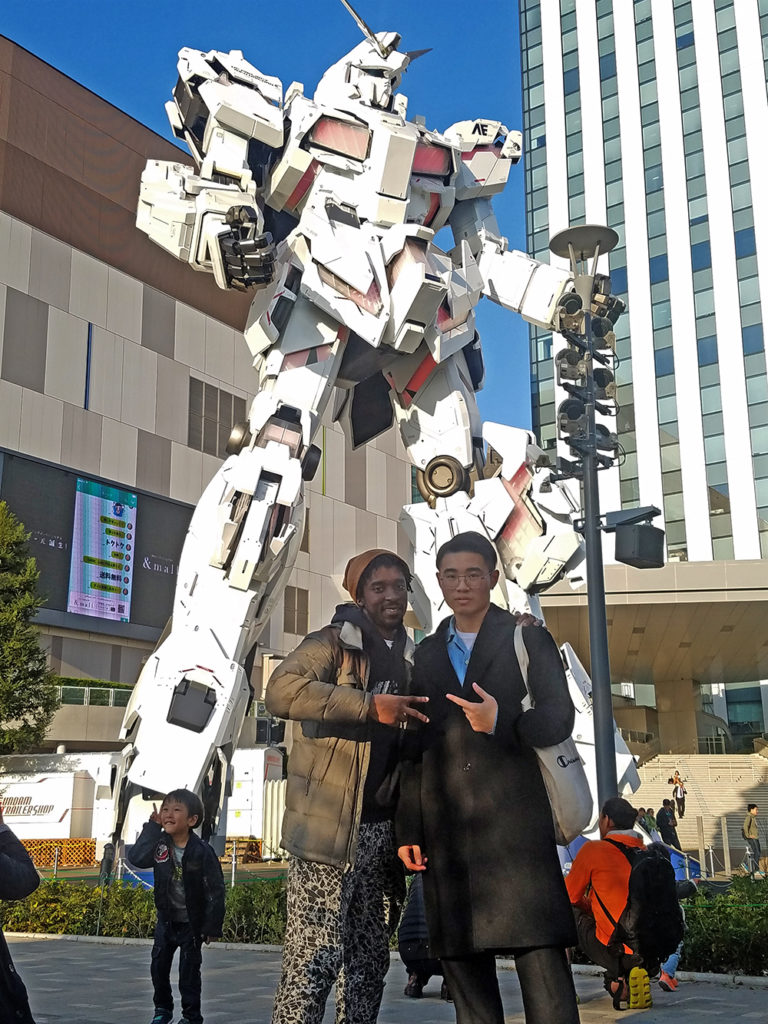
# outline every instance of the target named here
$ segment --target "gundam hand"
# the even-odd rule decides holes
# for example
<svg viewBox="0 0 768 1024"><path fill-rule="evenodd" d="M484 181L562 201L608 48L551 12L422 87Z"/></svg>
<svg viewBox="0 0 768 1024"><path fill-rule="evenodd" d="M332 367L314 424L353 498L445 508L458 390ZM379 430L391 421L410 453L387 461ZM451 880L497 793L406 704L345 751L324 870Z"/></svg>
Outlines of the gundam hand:
<svg viewBox="0 0 768 1024"><path fill-rule="evenodd" d="M272 235L268 232L257 234L258 212L250 206L236 206L229 209L226 215L226 221L232 230L222 233L218 238L228 284L238 289L243 290L252 285L263 287L272 281L275 268L275 250Z"/></svg>

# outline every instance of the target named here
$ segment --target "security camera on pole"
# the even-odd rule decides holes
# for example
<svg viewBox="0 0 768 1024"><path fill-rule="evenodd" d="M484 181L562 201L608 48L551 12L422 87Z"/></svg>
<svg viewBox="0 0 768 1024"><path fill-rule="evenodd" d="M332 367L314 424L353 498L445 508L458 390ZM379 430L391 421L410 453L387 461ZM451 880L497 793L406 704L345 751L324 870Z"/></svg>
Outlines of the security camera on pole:
<svg viewBox="0 0 768 1024"><path fill-rule="evenodd" d="M614 325L624 310L624 302L611 296L609 277L596 273L599 257L610 252L618 242L618 234L608 227L581 224L557 233L550 241L550 250L557 256L569 259L575 291L564 297L560 307L559 331L569 346L555 354L556 383L569 395L556 412L558 436L569 448L574 460L558 458L558 479L579 479L583 486L583 519L574 526L585 538L596 767L599 804L618 793L614 745L601 529L617 533L617 553L619 533L625 530L623 544L626 549L626 530L660 513L655 507L610 513L601 521L597 472L615 465L620 447L616 432L602 420L617 416L615 372L616 366ZM640 554L620 559L643 568L663 565L663 532L651 526L644 527L654 533L639 535L645 546Z"/></svg>

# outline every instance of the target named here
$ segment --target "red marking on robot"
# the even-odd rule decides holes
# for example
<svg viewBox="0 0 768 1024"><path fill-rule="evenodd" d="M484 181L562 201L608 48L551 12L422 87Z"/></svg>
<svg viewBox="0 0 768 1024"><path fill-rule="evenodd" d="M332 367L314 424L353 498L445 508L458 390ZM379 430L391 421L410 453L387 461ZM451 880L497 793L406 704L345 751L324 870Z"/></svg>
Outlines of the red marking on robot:
<svg viewBox="0 0 768 1024"><path fill-rule="evenodd" d="M313 159L309 166L300 179L295 188L286 202L286 206L290 208L295 208L310 188L320 166L318 162Z"/></svg>
<svg viewBox="0 0 768 1024"><path fill-rule="evenodd" d="M417 143L412 168L413 173L436 176L445 176L451 172L451 151L445 147L427 143Z"/></svg>
<svg viewBox="0 0 768 1024"><path fill-rule="evenodd" d="M310 131L310 140L322 147L358 160L363 160L367 157L370 134L369 130L363 125L355 124L324 116L319 119Z"/></svg>
<svg viewBox="0 0 768 1024"><path fill-rule="evenodd" d="M277 301L284 293L284 291L279 291L275 296L273 300L273 304L277 302ZM271 325L272 323L268 308L265 315L266 315L267 322Z"/></svg>
<svg viewBox="0 0 768 1024"><path fill-rule="evenodd" d="M461 157L462 161L467 162L471 160L477 153L492 153L498 148L492 145L488 145L486 146L478 146L469 151L461 153Z"/></svg>
<svg viewBox="0 0 768 1024"><path fill-rule="evenodd" d="M436 193L430 193L430 205L424 220L424 225L429 226L432 222L440 207L440 194Z"/></svg>
<svg viewBox="0 0 768 1024"><path fill-rule="evenodd" d="M400 396L402 404L406 407L410 405L415 395L433 371L437 365L431 354L426 356L408 382Z"/></svg>
<svg viewBox="0 0 768 1024"><path fill-rule="evenodd" d="M514 506L498 538L508 546L513 560L523 558L525 550L531 541L543 533L543 524L541 518L530 499L530 487L534 473L523 463L509 480L502 478L502 483L514 502Z"/></svg>

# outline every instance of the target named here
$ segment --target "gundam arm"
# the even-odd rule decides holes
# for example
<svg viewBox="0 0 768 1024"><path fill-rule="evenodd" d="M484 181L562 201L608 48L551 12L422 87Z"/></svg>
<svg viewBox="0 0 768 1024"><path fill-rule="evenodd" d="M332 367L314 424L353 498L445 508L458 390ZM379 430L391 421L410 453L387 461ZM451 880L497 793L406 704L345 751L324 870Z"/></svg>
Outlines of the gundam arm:
<svg viewBox="0 0 768 1024"><path fill-rule="evenodd" d="M572 290L573 279L569 271L541 263L522 252L507 249L507 238L501 237L489 197L458 201L449 219L457 245L464 241L468 244L478 264L483 281L483 294L508 310L519 313L527 322L549 329L557 329L559 321L559 305L563 296Z"/></svg>
<svg viewBox="0 0 768 1024"><path fill-rule="evenodd" d="M273 279L274 251L272 236L264 230L263 203L255 173L283 143L284 137L281 82L267 76L245 61L240 51L204 53L186 48L179 53L179 77L172 100L165 105L174 134L186 142L196 162L196 170L182 163L149 161L142 175L136 225L160 246L195 269L213 273L218 287L244 289L251 285L264 286Z"/></svg>

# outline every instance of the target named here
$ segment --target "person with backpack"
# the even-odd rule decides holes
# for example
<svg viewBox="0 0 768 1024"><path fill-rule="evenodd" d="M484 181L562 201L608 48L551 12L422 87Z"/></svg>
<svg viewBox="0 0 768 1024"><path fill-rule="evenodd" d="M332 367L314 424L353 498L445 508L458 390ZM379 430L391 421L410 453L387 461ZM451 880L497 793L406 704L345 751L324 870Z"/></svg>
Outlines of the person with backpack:
<svg viewBox="0 0 768 1024"><path fill-rule="evenodd" d="M633 828L637 813L628 801L614 796L605 802L599 820L600 840L588 842L580 849L566 878L566 887L574 910L579 946L592 961L606 969L605 986L617 1011L623 1002L636 1009L651 1007L650 976L658 972L661 961L674 951L684 935L682 917L676 895L674 870L662 845L653 843L648 849Z"/></svg>

